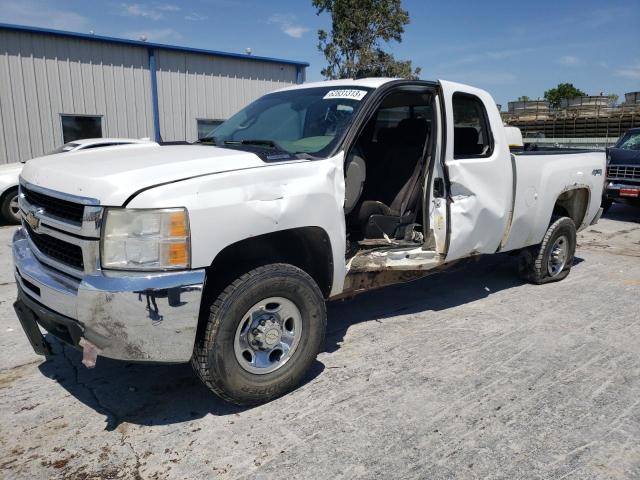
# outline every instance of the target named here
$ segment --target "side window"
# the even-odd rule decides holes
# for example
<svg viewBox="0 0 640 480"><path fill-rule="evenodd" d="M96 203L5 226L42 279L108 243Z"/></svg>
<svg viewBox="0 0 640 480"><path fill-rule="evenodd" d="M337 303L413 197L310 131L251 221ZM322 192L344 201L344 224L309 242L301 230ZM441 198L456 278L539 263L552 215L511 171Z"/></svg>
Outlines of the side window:
<svg viewBox="0 0 640 480"><path fill-rule="evenodd" d="M492 139L489 128L487 116L484 106L479 98L469 94L459 93L455 93L452 98L454 127L454 158L483 157L491 155L492 151Z"/></svg>
<svg viewBox="0 0 640 480"><path fill-rule="evenodd" d="M62 114L61 119L63 136L63 140L65 144L75 140L91 138L102 138L102 116L78 115L70 115Z"/></svg>
<svg viewBox="0 0 640 480"><path fill-rule="evenodd" d="M378 111L373 139L377 142L383 142L388 133L398 126L401 121L405 119L411 118L410 106L398 106L394 107L382 108Z"/></svg>
<svg viewBox="0 0 640 480"><path fill-rule="evenodd" d="M424 120L430 125L432 117L432 108L429 98L423 95L412 94L412 96L402 95L402 97L408 105L388 107L382 106L377 113L373 135L373 142L384 143L389 136L393 136L394 130L398 128L404 120Z"/></svg>

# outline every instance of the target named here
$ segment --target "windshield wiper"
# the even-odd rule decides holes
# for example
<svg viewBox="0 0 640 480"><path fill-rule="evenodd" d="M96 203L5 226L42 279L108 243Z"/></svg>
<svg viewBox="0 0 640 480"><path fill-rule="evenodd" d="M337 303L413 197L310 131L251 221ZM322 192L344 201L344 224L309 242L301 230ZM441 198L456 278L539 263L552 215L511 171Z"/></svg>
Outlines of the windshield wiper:
<svg viewBox="0 0 640 480"><path fill-rule="evenodd" d="M224 145L249 145L262 146L272 148L280 151L284 154L300 159L314 159L317 158L305 152L295 151L297 152L290 152L285 149L276 142L272 140L264 139L248 139L244 140L228 140L224 141Z"/></svg>
<svg viewBox="0 0 640 480"><path fill-rule="evenodd" d="M294 152L294 155L299 159L306 159L313 160L318 158L312 155L307 152Z"/></svg>
<svg viewBox="0 0 640 480"><path fill-rule="evenodd" d="M274 148L283 149L275 141L266 139L248 139L244 140L225 140L224 143L226 145L249 145L266 146Z"/></svg>
<svg viewBox="0 0 640 480"><path fill-rule="evenodd" d="M215 146L216 146L216 142L214 138L203 138L195 141L194 143L199 144L209 144Z"/></svg>

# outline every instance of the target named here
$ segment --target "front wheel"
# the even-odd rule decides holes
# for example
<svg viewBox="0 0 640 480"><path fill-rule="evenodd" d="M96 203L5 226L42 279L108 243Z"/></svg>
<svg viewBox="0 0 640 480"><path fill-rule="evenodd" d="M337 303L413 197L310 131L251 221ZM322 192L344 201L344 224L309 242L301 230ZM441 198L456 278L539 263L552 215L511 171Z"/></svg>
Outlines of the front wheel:
<svg viewBox="0 0 640 480"><path fill-rule="evenodd" d="M312 278L299 268L286 264L271 264L251 270L228 285L210 305L210 313L204 332L196 343L191 364L205 384L215 393L228 402L240 405L264 403L289 391L299 384L315 359L323 343L326 326L326 312L324 300L318 287Z"/></svg>
<svg viewBox="0 0 640 480"><path fill-rule="evenodd" d="M3 197L0 206L0 212L3 220L11 224L15 224L20 223L20 208L18 202L18 189L16 188L5 193Z"/></svg>
<svg viewBox="0 0 640 480"><path fill-rule="evenodd" d="M549 227L540 245L524 249L521 253L519 271L523 278L535 284L540 284L562 280L569 274L575 253L576 243L576 228L573 220L567 217L561 217L553 222Z"/></svg>

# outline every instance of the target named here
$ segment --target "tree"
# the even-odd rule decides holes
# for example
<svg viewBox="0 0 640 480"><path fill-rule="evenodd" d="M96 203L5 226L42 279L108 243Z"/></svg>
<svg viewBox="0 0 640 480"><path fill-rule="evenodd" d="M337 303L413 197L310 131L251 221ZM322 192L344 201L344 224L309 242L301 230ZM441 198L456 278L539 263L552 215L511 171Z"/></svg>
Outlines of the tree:
<svg viewBox="0 0 640 480"><path fill-rule="evenodd" d="M561 83L556 87L548 90L544 92L544 98L549 102L552 107L559 107L562 99L577 97L586 95L587 94L575 87L570 83Z"/></svg>
<svg viewBox="0 0 640 480"><path fill-rule="evenodd" d="M389 77L418 78L421 68L413 69L411 61L396 60L393 55L383 50L382 43L401 42L404 26L410 22L408 12L401 7L401 0L312 0L312 4L317 10L318 15L326 12L331 15L332 23L331 31L318 30L318 48L324 55L328 63L321 73L326 79L353 78L361 78L370 76Z"/></svg>
<svg viewBox="0 0 640 480"><path fill-rule="evenodd" d="M517 100L519 101L526 102L530 100L530 98L529 97L525 95L526 96L519 96Z"/></svg>

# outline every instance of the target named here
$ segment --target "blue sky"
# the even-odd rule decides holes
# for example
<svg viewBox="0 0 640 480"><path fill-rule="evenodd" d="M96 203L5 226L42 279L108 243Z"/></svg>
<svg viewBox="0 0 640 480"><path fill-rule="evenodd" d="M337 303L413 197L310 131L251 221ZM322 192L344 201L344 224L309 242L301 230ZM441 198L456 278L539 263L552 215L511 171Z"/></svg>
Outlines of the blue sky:
<svg viewBox="0 0 640 480"><path fill-rule="evenodd" d="M640 90L640 1L543 0L529 1L458 1L406 0L402 3L411 15L411 24L407 26L403 42L388 47L398 58L409 59L422 68L422 79L443 78L472 84L488 90L503 105L521 95L537 98L543 95L544 90L561 82L571 82L590 94L615 93L621 96L626 92ZM258 55L308 61L311 65L307 72L307 80L320 80L323 57L317 50L317 29L331 26L328 15L317 16L309 0L190 0L131 1L71 0L0 0L0 22L30 25L129 38L144 35L151 41L242 53L248 46Z"/></svg>

